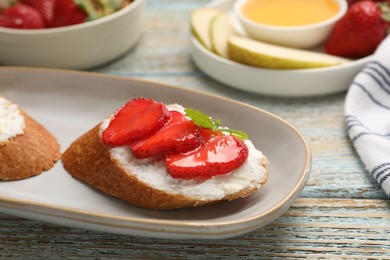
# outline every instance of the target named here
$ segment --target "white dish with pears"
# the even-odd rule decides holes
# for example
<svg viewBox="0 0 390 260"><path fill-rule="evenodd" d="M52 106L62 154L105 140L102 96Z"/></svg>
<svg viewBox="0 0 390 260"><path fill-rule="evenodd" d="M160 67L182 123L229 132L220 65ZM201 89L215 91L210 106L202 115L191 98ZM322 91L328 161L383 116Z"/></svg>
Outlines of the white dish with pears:
<svg viewBox="0 0 390 260"><path fill-rule="evenodd" d="M275 96L288 97L304 97L324 95L346 91L356 75L370 59L371 56L366 57L358 60L354 60L340 65L318 68L298 69L270 69L251 66L236 62L216 54L208 49L194 36L191 39L192 53L192 57L198 68L212 78L228 86L253 93ZM240 35L247 37L245 33L233 12L233 9L236 1L232 0L217 0L210 3L207 7L217 9L230 14L231 21L234 26L234 30ZM323 46L319 46L311 49L317 53L324 53Z"/></svg>

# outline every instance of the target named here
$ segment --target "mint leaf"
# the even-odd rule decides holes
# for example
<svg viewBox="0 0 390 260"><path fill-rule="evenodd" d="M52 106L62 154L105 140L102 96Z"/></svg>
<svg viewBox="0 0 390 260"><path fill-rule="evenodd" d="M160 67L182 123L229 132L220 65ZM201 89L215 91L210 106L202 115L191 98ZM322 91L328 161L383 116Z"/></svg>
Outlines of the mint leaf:
<svg viewBox="0 0 390 260"><path fill-rule="evenodd" d="M213 130L216 131L218 128L219 130L220 124L221 124L219 119L214 122L214 126Z"/></svg>
<svg viewBox="0 0 390 260"><path fill-rule="evenodd" d="M248 139L248 134L242 131L221 127L221 123L219 119L214 122L212 120L210 117L202 113L201 111L188 108L185 109L186 116L190 118L194 123L200 127L213 130L213 132L219 131L228 133L242 140Z"/></svg>
<svg viewBox="0 0 390 260"><path fill-rule="evenodd" d="M187 108L185 110L186 116L187 116L197 125L203 128L210 129L214 129L214 125L212 119L198 110L195 110Z"/></svg>
<svg viewBox="0 0 390 260"><path fill-rule="evenodd" d="M231 129L227 128L226 129L224 128L220 128L222 129L217 129L222 132L226 132L242 140L248 139L248 134L242 131L238 130Z"/></svg>

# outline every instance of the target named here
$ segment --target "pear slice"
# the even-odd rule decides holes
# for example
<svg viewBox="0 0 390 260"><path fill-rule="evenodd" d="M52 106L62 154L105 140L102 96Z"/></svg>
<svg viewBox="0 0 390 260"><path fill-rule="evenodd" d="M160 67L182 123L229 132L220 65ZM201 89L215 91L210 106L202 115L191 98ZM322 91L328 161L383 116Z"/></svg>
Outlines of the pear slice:
<svg viewBox="0 0 390 260"><path fill-rule="evenodd" d="M231 17L229 13L222 12L213 17L211 22L210 29L210 33L212 46L215 53L223 57L228 58L228 41L229 37L236 34L234 28L232 24Z"/></svg>
<svg viewBox="0 0 390 260"><path fill-rule="evenodd" d="M322 53L285 47L266 43L238 36L231 36L228 41L229 57L236 62L258 67L274 69L296 69L315 68L339 65L349 62L350 60Z"/></svg>
<svg viewBox="0 0 390 260"><path fill-rule="evenodd" d="M199 42L209 50L213 50L210 34L210 25L212 20L220 11L216 9L210 8L198 8L194 10L193 10L191 14L190 20L190 24L193 35L197 38Z"/></svg>

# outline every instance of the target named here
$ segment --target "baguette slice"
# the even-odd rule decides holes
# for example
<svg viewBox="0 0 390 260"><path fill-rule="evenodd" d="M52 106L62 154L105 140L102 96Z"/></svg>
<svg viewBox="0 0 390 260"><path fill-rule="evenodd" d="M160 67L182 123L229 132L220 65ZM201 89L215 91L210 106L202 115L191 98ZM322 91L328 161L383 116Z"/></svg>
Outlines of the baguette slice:
<svg viewBox="0 0 390 260"><path fill-rule="evenodd" d="M39 174L52 168L57 160L59 160L61 155L60 150L60 146L55 137L42 126L28 115L25 111L20 110L20 114L23 118L25 123L23 133L8 139L0 142L0 180L5 180L5 181L25 179Z"/></svg>
<svg viewBox="0 0 390 260"><path fill-rule="evenodd" d="M148 209L157 210L167 210L208 205L215 204L224 201L228 201L247 196L258 189L266 182L268 175L267 167L268 162L265 156L261 156L261 158L258 162L258 167L263 170L258 173L257 179L249 185L233 193L228 193L217 198L208 196L190 196L182 191L173 192L169 189L164 188L164 183L157 185L148 183L145 177L142 181L139 174L151 174L151 170L146 167L135 167L136 171L131 171L115 158L112 154L112 148L103 143L101 135L101 125L99 124L73 142L67 150L62 154L62 160L64 167L73 177L82 181L106 193L119 198L133 205ZM186 181L180 180L175 180L167 173L161 173L167 175L163 178L168 179L174 183L176 188ZM197 181L187 181L186 186L187 190L196 189ZM128 156L128 165L137 164L135 157ZM149 177L157 180L160 176ZM205 194L209 191L205 189Z"/></svg>

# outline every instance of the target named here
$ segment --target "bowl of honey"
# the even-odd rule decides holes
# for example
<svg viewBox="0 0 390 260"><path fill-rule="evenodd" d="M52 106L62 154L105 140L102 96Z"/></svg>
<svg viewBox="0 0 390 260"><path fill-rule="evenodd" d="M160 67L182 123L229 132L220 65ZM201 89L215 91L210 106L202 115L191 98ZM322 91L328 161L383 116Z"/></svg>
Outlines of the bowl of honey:
<svg viewBox="0 0 390 260"><path fill-rule="evenodd" d="M247 34L252 38L258 40L289 47L305 49L311 48L322 44L329 36L336 22L346 13L348 6L346 0L250 0L237 0L234 6L234 12L237 19Z"/></svg>

